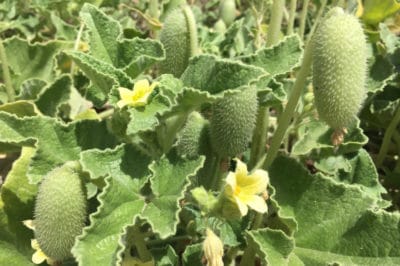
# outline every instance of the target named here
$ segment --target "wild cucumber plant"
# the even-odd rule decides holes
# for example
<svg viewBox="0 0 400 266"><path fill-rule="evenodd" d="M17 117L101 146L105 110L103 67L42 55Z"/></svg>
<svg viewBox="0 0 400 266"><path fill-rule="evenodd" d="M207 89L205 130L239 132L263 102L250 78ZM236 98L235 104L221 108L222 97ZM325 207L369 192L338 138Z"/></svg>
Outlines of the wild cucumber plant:
<svg viewBox="0 0 400 266"><path fill-rule="evenodd" d="M400 41L397 35L399 3L391 0L377 1L276 0L270 1L202 1L164 0L122 1L96 1L96 5L77 1L32 1L23 4L19 1L6 1L0 4L1 27L0 54L1 65L0 104L0 265L174 265L400 265L400 248L399 213L400 139L399 68Z"/></svg>

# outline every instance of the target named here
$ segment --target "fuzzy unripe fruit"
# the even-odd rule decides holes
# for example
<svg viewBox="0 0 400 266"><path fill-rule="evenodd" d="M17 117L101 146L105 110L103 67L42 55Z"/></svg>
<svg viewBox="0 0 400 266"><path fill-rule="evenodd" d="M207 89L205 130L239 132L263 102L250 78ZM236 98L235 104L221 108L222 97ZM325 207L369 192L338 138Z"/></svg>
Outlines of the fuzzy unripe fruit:
<svg viewBox="0 0 400 266"><path fill-rule="evenodd" d="M236 16L236 7L235 0L222 0L220 3L220 16L226 25L228 26L232 24Z"/></svg>
<svg viewBox="0 0 400 266"><path fill-rule="evenodd" d="M209 132L209 122L203 118L201 114L197 112L192 112L188 117L187 121L185 125L181 131L178 136L177 145L177 151L180 156L186 155L189 159L205 153L205 151L208 147Z"/></svg>
<svg viewBox="0 0 400 266"><path fill-rule="evenodd" d="M160 63L160 69L161 73L168 73L172 74L176 77L180 77L188 65L189 58L196 54L198 48L197 31L195 19L190 7L186 5L182 5L169 13L165 20L163 27L160 34L160 40L165 49L166 55L166 59Z"/></svg>
<svg viewBox="0 0 400 266"><path fill-rule="evenodd" d="M219 156L223 157L234 156L246 150L252 136L256 121L257 109L258 105L256 88L252 87L248 87L235 94L226 96L222 99L213 104L213 112L210 124L210 130L211 142L213 149Z"/></svg>
<svg viewBox="0 0 400 266"><path fill-rule="evenodd" d="M365 88L367 68L367 47L365 38L362 27L357 18L352 15L346 13L340 8L336 7L331 10L319 26L315 33L313 41L313 81L316 105L320 118L328 123L332 128L337 129L343 128L349 125L357 114L360 109L366 94Z"/></svg>
<svg viewBox="0 0 400 266"><path fill-rule="evenodd" d="M53 170L45 176L40 184L35 206L35 218L34 222L35 230L35 236L42 251L48 256L54 260L61 261L71 256L71 249L74 243L76 236L80 235L84 226L86 217L86 198L78 172L79 166L78 162L67 162L66 164Z"/></svg>

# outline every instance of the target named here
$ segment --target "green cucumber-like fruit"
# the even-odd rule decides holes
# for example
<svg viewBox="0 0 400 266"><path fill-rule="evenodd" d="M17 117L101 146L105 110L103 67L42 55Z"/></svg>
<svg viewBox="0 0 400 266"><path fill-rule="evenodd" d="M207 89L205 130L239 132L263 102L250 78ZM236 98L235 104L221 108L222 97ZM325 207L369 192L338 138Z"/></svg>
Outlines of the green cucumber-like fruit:
<svg viewBox="0 0 400 266"><path fill-rule="evenodd" d="M337 7L330 10L315 32L313 39L313 81L316 107L320 118L325 121L334 129L339 129L348 126L353 120L360 109L366 94L365 88L367 69L367 46L362 27L357 18L352 15L344 13L343 9Z"/></svg>
<svg viewBox="0 0 400 266"><path fill-rule="evenodd" d="M208 146L209 132L209 123L200 113L196 112L192 112L188 117L186 123L181 131L178 135L177 142L177 150L178 154L182 156L185 155L189 158L193 158L197 156L205 153Z"/></svg>
<svg viewBox="0 0 400 266"><path fill-rule="evenodd" d="M166 57L167 58L160 63L160 69L161 73L168 73L172 74L176 77L180 77L188 65L189 58L196 54L198 48L197 31L195 19L190 7L186 5L182 5L169 13L166 18L162 29L160 33L160 40L165 49Z"/></svg>
<svg viewBox="0 0 400 266"><path fill-rule="evenodd" d="M79 174L79 163L75 162L68 162L60 167L54 169L44 177L39 187L38 194L36 199L34 224L35 228L35 236L41 249L46 255L54 260L60 261L65 259L71 257L71 249L74 243L76 236L80 235L84 226L86 218L86 198Z"/></svg>
<svg viewBox="0 0 400 266"><path fill-rule="evenodd" d="M258 102L257 99L257 90L253 87L248 87L237 93L230 95L226 95L225 97L213 104L212 111L212 117L210 123L210 129L211 143L214 151L221 157L235 156L240 153L246 150L251 139L256 122Z"/></svg>
<svg viewBox="0 0 400 266"><path fill-rule="evenodd" d="M235 19L236 15L236 7L235 0L222 0L220 3L220 18L222 18L222 19L227 26L231 25Z"/></svg>

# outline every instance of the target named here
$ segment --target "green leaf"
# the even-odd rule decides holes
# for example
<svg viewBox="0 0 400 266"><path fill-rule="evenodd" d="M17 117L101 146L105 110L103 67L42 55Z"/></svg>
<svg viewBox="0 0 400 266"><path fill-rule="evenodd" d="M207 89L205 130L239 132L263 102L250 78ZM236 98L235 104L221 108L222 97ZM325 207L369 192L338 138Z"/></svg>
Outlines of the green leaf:
<svg viewBox="0 0 400 266"><path fill-rule="evenodd" d="M157 95L152 99L150 103L149 103L143 107L135 108L129 108L128 111L130 116L130 120L127 126L127 130L126 131L127 135L134 135L140 132L151 130L155 128L159 123L157 116L170 109L167 99L161 95Z"/></svg>
<svg viewBox="0 0 400 266"><path fill-rule="evenodd" d="M154 258L156 266L162 266L179 265L179 259L176 253L173 248L169 245L164 248L154 249L150 250Z"/></svg>
<svg viewBox="0 0 400 266"><path fill-rule="evenodd" d="M120 145L114 149L98 150L97 149L84 151L81 154L81 160L82 168L89 173L92 179L102 178L107 176L111 176L121 180L131 178L131 182L135 185L135 189L130 192L138 196L140 193L139 191L148 179L150 172L147 168L151 161L151 159L138 151L130 145Z"/></svg>
<svg viewBox="0 0 400 266"><path fill-rule="evenodd" d="M30 116L34 116L39 114L40 112L32 102L23 100L19 100L19 101L12 102L1 105L0 106L0 111L3 111L8 113L13 114L19 117Z"/></svg>
<svg viewBox="0 0 400 266"><path fill-rule="evenodd" d="M255 230L247 232L247 239L252 246L256 249L258 254L263 262L268 265L289 265L289 256L294 248L294 241L283 233L281 230L275 230L268 228L263 229Z"/></svg>
<svg viewBox="0 0 400 266"><path fill-rule="evenodd" d="M23 82L29 79L40 79L44 81L49 82L53 80L55 76L54 70L55 64L54 56L63 49L72 47L72 43L57 41L51 41L44 43L39 43L31 44L24 40L17 38L12 38L5 41L4 43L7 59L12 72L12 80L14 88L18 93L21 89Z"/></svg>
<svg viewBox="0 0 400 266"><path fill-rule="evenodd" d="M149 204L147 204L142 214L149 222L152 226L154 231L159 233L161 238L165 238L174 234L179 221L178 217L178 213L180 209L179 201L183 199L186 188L190 185L189 177L193 177L202 166L204 162L204 157L200 157L194 160L182 159L175 155L171 155L168 157L163 156L160 160L153 162L150 166L150 170L152 171L151 182L151 187L154 197Z"/></svg>
<svg viewBox="0 0 400 266"><path fill-rule="evenodd" d="M187 246L182 256L183 258L183 265L186 266L204 266L202 262L201 263L202 259L203 248L201 243L197 244Z"/></svg>
<svg viewBox="0 0 400 266"><path fill-rule="evenodd" d="M43 91L35 102L39 110L45 115L53 117L57 116L58 110L59 112L60 105L65 104L68 100L71 93L72 80L69 75L62 75L47 87L43 89Z"/></svg>
<svg viewBox="0 0 400 266"><path fill-rule="evenodd" d="M293 147L293 154L298 155L304 155L316 149L321 149L331 151L336 150L332 143L331 138L333 131L327 124L321 121L317 121L313 120L299 127L299 141L296 142ZM368 138L363 134L362 130L359 126L359 120L356 127L350 128L348 130L349 132L345 135L343 143L338 147L338 153L346 153L353 152L358 150L368 142Z"/></svg>
<svg viewBox="0 0 400 266"><path fill-rule="evenodd" d="M56 34L55 34L57 39L74 40L77 36L77 31L76 31L74 26L68 24L55 14L54 10L50 16L52 23L56 29Z"/></svg>
<svg viewBox="0 0 400 266"><path fill-rule="evenodd" d="M364 10L361 17L362 20L369 24L377 24L382 21L387 17L395 13L399 10L400 10L400 3L397 2L399 1L393 0L382 0L378 1L372 0L365 0L364 3Z"/></svg>
<svg viewBox="0 0 400 266"><path fill-rule="evenodd" d="M86 3L81 10L80 15L89 30L89 36L90 52L93 57L99 60L107 63L119 69L123 69L130 77L135 77L155 63L164 59L165 53L160 42L149 39L145 40L137 38L131 39L123 39L122 28L119 22L108 16L94 6Z"/></svg>
<svg viewBox="0 0 400 266"><path fill-rule="evenodd" d="M27 265L25 266L33 265L31 266L36 265L31 262L29 258L23 255L19 252L17 250L13 245L9 243L2 240L0 240L0 264L3 265Z"/></svg>
<svg viewBox="0 0 400 266"><path fill-rule="evenodd" d="M64 52L74 60L74 61L87 76L91 80L92 86L88 90L88 98L93 101L96 106L102 106L108 98L108 94L113 86L120 86L124 87L129 88L133 87L133 84L129 77L121 70L116 68L110 64L99 60L88 54L77 51Z"/></svg>
<svg viewBox="0 0 400 266"><path fill-rule="evenodd" d="M390 61L386 58L382 56L378 55L369 60L369 72L367 78L367 84L368 92L375 93L379 91L382 91L389 81L391 81L395 75L394 71L394 67Z"/></svg>
<svg viewBox="0 0 400 266"><path fill-rule="evenodd" d="M8 224L13 233L15 233L16 239L15 243L17 248L24 253L30 254L32 252L30 240L33 236L33 231L23 225L22 221L30 219L33 219L33 214L34 202L37 191L37 186L29 184L27 173L31 159L35 152L35 148L24 147L21 152L21 156L14 163L11 170L8 174L5 182L1 188L1 197L4 203L4 211L6 212L8 219Z"/></svg>
<svg viewBox="0 0 400 266"><path fill-rule="evenodd" d="M284 38L279 43L272 47L264 48L259 50L255 53L247 56L239 57L239 59L245 63L263 68L267 72L273 76L285 74L290 72L299 65L303 53L303 49L301 47L301 41L297 34L295 35L291 35Z"/></svg>
<svg viewBox="0 0 400 266"><path fill-rule="evenodd" d="M30 146L37 145L38 149L30 165L28 176L31 182L36 183L40 181L43 176L57 166L62 164L67 161L79 159L79 153L83 150L95 148L104 149L108 147L112 147L116 145L116 138L108 132L105 122L100 122L89 120L78 121L67 125L63 124L52 118L35 116L31 117L18 118L11 114L0 112L0 138L3 143L9 143L24 146Z"/></svg>
<svg viewBox="0 0 400 266"><path fill-rule="evenodd" d="M145 201L132 191L138 190L137 184L127 175L120 175L118 176L108 176L106 179L106 186L103 191L98 197L100 205L95 213L90 216L90 226L86 227L83 233L75 243L72 252L80 265L94 266L101 265L115 265L118 254L121 250L121 238L124 234L124 229L128 226L133 224L135 219L142 209ZM143 167L141 164L137 167Z"/></svg>
<svg viewBox="0 0 400 266"><path fill-rule="evenodd" d="M203 91L206 91L212 94L218 93L228 89L234 89L243 86L248 85L251 81L255 81L262 76L267 76L268 74L260 68L253 66L244 64L240 62L226 59L221 59L211 55L201 55L192 57L187 68L181 77L184 85L190 87Z"/></svg>
<svg viewBox="0 0 400 266"><path fill-rule="evenodd" d="M363 190L356 186L346 185L335 181L320 174L312 175L295 160L279 156L274 162L269 171L272 185L277 189L275 197L280 206L283 213L296 219L298 229L294 235L296 246L294 252L302 261L306 265L326 265L334 263L342 263L346 265L395 265L400 263L400 234L398 230L400 215L397 213L391 214L381 210L375 212L370 210L377 208L377 198L373 193Z"/></svg>

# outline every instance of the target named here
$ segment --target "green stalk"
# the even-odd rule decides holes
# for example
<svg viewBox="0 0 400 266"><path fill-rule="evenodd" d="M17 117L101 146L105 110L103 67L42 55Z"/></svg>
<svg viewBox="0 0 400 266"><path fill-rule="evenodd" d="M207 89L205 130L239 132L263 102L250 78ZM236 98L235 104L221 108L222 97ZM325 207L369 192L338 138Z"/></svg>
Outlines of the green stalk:
<svg viewBox="0 0 400 266"><path fill-rule="evenodd" d="M302 40L304 37L305 26L306 22L308 6L309 2L309 0L304 0L302 9L300 18L299 35Z"/></svg>
<svg viewBox="0 0 400 266"><path fill-rule="evenodd" d="M15 101L15 92L12 85L10 72L9 71L9 67L7 58L4 46L2 40L0 40L0 59L2 63L3 78L5 83L6 90L8 97L8 102L12 102Z"/></svg>
<svg viewBox="0 0 400 266"><path fill-rule="evenodd" d="M256 265L254 264L255 256L255 252L252 248L248 246L245 250L243 254L240 262L240 266L245 266Z"/></svg>
<svg viewBox="0 0 400 266"><path fill-rule="evenodd" d="M144 235L140 230L139 226L137 225L135 225L132 230L133 240L133 242L135 246L141 261L146 262L152 260L152 256L150 252L147 247L146 243L144 239Z"/></svg>
<svg viewBox="0 0 400 266"><path fill-rule="evenodd" d="M220 171L221 159L222 158L217 155L216 155L214 163L212 169L211 189L217 191L219 191L220 187L219 188L221 181L221 175Z"/></svg>
<svg viewBox="0 0 400 266"><path fill-rule="evenodd" d="M251 148L251 153L250 157L249 166L251 168L259 161L265 151L266 144L267 140L267 136L269 123L269 107L264 107L264 106L259 108L256 127L253 136Z"/></svg>
<svg viewBox="0 0 400 266"><path fill-rule="evenodd" d="M74 51L77 51L79 48L79 46L83 31L84 27L84 23L82 22L81 22L79 30L77 34L77 36L74 45ZM70 68L70 73L72 77L73 77L75 65L74 61L72 61Z"/></svg>
<svg viewBox="0 0 400 266"><path fill-rule="evenodd" d="M266 46L268 47L273 45L277 43L279 40L281 30L281 26L283 15L283 11L285 3L285 0L274 0L273 3L271 13L271 19L267 34Z"/></svg>
<svg viewBox="0 0 400 266"><path fill-rule="evenodd" d="M376 160L376 167L379 168L381 167L384 160L387 154L392 137L400 121L400 104L399 104L396 111L395 115L389 125L384 135L383 141Z"/></svg>
<svg viewBox="0 0 400 266"><path fill-rule="evenodd" d="M321 5L319 10L318 11L315 21L318 22L321 18L325 9L327 2L327 0L321 0ZM311 37L316 29L318 23L314 23L314 24L307 39L306 43L308 43L311 39Z"/></svg>
<svg viewBox="0 0 400 266"><path fill-rule="evenodd" d="M158 0L150 0L149 3L149 14L152 18L157 19L159 18L159 11L158 7L159 5Z"/></svg>
<svg viewBox="0 0 400 266"><path fill-rule="evenodd" d="M280 146L287 130L294 113L303 89L306 84L306 80L310 72L312 63L312 42L309 42L306 46L303 59L302 65L298 74L291 93L289 100L285 109L281 116L280 116L277 129L272 139L271 145L264 160L260 161L255 168L261 168L261 166L267 169L271 164L275 158L278 152Z"/></svg>
<svg viewBox="0 0 400 266"><path fill-rule="evenodd" d="M102 120L107 118L113 115L114 113L114 109L112 108L107 110L106 110L98 114L98 117Z"/></svg>
<svg viewBox="0 0 400 266"><path fill-rule="evenodd" d="M296 14L297 0L291 0L290 3L289 18L287 31L287 35L289 35L293 33L294 22Z"/></svg>

